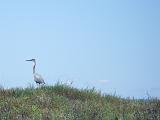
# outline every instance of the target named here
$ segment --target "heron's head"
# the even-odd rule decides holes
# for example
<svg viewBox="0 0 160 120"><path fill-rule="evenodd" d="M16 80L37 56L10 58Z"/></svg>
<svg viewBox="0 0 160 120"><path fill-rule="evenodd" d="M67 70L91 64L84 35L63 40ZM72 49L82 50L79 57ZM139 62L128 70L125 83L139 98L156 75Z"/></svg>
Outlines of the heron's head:
<svg viewBox="0 0 160 120"><path fill-rule="evenodd" d="M27 60L25 61L30 61L35 62L37 60L33 59L29 59L31 60Z"/></svg>

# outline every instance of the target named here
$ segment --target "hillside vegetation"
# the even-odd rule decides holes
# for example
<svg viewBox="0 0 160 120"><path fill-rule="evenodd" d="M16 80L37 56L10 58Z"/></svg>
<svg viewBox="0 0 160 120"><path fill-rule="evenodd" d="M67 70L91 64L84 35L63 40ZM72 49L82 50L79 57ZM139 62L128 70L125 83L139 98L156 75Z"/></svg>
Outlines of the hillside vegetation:
<svg viewBox="0 0 160 120"><path fill-rule="evenodd" d="M0 120L160 120L160 100L151 98L147 100L125 99L116 96L108 95L103 95L94 89L81 89L81 90L65 85L57 84L54 86L47 86L39 88L30 87L23 89L18 88L14 89L6 89L0 88Z"/></svg>

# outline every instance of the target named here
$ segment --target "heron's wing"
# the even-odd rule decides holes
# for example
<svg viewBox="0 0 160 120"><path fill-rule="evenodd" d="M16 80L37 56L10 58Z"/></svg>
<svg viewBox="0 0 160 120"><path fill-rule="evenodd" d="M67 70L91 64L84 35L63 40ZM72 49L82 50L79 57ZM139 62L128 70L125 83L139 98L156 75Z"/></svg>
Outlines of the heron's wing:
<svg viewBox="0 0 160 120"><path fill-rule="evenodd" d="M45 83L43 78L40 74L36 73L34 75L34 80L39 83Z"/></svg>

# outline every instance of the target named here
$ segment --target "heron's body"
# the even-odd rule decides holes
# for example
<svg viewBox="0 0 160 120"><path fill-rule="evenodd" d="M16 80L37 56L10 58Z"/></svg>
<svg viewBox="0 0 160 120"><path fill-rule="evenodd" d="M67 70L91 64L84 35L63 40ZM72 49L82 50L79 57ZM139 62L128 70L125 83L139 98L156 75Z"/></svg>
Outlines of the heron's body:
<svg viewBox="0 0 160 120"><path fill-rule="evenodd" d="M39 84L45 84L44 80L40 74L36 73L33 74L34 80L35 82Z"/></svg>
<svg viewBox="0 0 160 120"><path fill-rule="evenodd" d="M35 59L30 59L32 60L27 60L25 61L30 61L34 62L33 71L33 73L34 81L39 84L45 84L43 77L39 74L37 73L35 73L36 61Z"/></svg>

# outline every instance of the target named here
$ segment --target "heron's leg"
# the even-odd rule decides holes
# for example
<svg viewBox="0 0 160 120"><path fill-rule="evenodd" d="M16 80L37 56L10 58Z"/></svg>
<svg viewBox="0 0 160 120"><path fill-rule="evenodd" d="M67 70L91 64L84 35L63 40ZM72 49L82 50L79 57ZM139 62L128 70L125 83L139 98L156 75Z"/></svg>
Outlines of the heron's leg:
<svg viewBox="0 0 160 120"><path fill-rule="evenodd" d="M37 88L39 88L40 87L39 83L36 82Z"/></svg>
<svg viewBox="0 0 160 120"><path fill-rule="evenodd" d="M36 85L38 89L38 83L36 81Z"/></svg>
<svg viewBox="0 0 160 120"><path fill-rule="evenodd" d="M41 88L40 82L39 84L39 88Z"/></svg>

